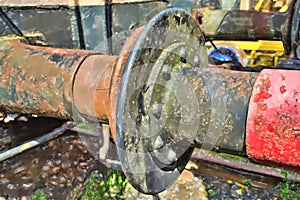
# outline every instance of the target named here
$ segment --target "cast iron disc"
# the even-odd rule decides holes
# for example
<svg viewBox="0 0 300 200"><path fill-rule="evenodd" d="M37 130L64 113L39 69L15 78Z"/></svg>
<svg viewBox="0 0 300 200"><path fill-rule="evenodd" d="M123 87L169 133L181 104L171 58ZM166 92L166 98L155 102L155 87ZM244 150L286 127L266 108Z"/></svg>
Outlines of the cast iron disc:
<svg viewBox="0 0 300 200"><path fill-rule="evenodd" d="M170 8L156 15L144 28L131 51L124 70L118 99L116 124L117 142L118 152L123 171L130 182L138 191L148 194L156 194L164 190L176 181L189 160L193 150L191 144L195 137L198 127L198 102L194 90L193 84L187 75L186 70L195 67L204 67L208 65L206 49L204 45L205 39L195 19L185 11L177 8Z"/></svg>

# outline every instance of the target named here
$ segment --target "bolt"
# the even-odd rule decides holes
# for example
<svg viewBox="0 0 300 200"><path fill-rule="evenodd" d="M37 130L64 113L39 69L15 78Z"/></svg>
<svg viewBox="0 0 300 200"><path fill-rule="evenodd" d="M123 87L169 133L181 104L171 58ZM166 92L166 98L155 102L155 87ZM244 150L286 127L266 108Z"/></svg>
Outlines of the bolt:
<svg viewBox="0 0 300 200"><path fill-rule="evenodd" d="M167 160L171 163L175 162L176 160L176 153L172 150L170 149L167 156Z"/></svg>
<svg viewBox="0 0 300 200"><path fill-rule="evenodd" d="M169 81L171 78L171 67L167 65L166 64L163 68L162 73L163 71L162 77L163 75L163 79L166 79L164 80Z"/></svg>
<svg viewBox="0 0 300 200"><path fill-rule="evenodd" d="M161 137L159 136L158 135L155 141L154 146L154 147L156 150L162 148L164 144L164 143Z"/></svg>
<svg viewBox="0 0 300 200"><path fill-rule="evenodd" d="M180 53L180 57L186 58L187 56L187 50L185 48L181 48Z"/></svg>
<svg viewBox="0 0 300 200"><path fill-rule="evenodd" d="M152 107L152 112L154 117L158 120L161 118L162 110L162 105L158 104L154 104Z"/></svg>
<svg viewBox="0 0 300 200"><path fill-rule="evenodd" d="M187 50L184 48L183 47L180 51L180 61L184 63L188 62L187 61L186 57L187 59Z"/></svg>
<svg viewBox="0 0 300 200"><path fill-rule="evenodd" d="M195 67L199 67L200 63L200 60L198 56L195 56L194 59L194 65Z"/></svg>

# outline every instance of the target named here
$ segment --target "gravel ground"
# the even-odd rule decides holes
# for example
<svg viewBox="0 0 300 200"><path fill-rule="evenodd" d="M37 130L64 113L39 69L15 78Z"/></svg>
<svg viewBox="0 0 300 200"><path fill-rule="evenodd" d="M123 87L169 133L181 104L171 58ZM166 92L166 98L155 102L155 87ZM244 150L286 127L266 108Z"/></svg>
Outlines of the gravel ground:
<svg viewBox="0 0 300 200"><path fill-rule="evenodd" d="M107 173L108 169L94 158L87 150L76 133L72 132L68 132L61 137L46 143L23 153L13 158L0 163L0 200L7 199L29 199L39 188L49 195L49 199L70 199L75 187L81 187L85 180L90 177L91 173L96 170L100 171L103 178ZM160 199L253 199L284 199L277 195L274 188L279 181L263 177L259 177L252 181L250 186L243 185L243 181L238 172L233 172L223 168L215 168L196 161L190 163L178 181L170 188L159 195ZM40 134L49 131L63 123L61 121L53 119L44 119L36 118L34 119L17 121L6 123L0 122L0 152L12 147L25 141L30 137L36 137ZM126 199L153 199L153 197L143 195L134 190L132 191L128 188L125 195ZM248 174L246 178L251 178L254 174ZM202 171L204 167L207 171ZM222 178L222 175L227 175Z"/></svg>
<svg viewBox="0 0 300 200"><path fill-rule="evenodd" d="M0 163L0 195L2 198L17 199L28 197L35 193L38 189L42 189L48 195L50 199L69 199L73 191L76 186L80 187L95 169L99 169L105 175L107 171L106 167L95 159L87 150L76 133L72 132L66 132L63 136L27 151L15 157ZM37 133L32 133L31 126L33 124L44 127L42 130L40 127L40 133L46 133L63 123L54 119L37 119L30 119L30 122L11 122L7 124L1 124L0 133L0 143L7 142L5 145L1 145L3 152L3 146L7 149L16 146L16 139L19 144L28 139L28 133L38 137Z"/></svg>

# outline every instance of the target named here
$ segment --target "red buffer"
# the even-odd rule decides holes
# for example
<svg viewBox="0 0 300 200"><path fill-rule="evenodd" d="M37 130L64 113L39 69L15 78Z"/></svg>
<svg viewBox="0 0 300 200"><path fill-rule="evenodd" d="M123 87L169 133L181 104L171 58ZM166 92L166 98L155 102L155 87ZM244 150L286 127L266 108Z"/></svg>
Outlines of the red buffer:
<svg viewBox="0 0 300 200"><path fill-rule="evenodd" d="M249 106L246 133L246 137L247 153L249 157L256 160L269 161L290 165L296 167L300 167L300 80L300 71L291 70L265 69L260 73L254 86Z"/></svg>

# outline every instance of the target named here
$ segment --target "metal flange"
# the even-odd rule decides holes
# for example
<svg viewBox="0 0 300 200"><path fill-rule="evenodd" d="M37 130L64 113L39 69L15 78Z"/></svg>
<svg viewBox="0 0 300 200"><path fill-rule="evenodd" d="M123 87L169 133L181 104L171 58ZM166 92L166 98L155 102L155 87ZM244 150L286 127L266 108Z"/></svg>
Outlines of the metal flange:
<svg viewBox="0 0 300 200"><path fill-rule="evenodd" d="M141 192L148 194L156 194L164 190L178 178L189 160L193 150L191 143L196 135L198 126L198 102L189 78L183 75L182 71L187 68L207 66L207 56L204 44L205 40L196 20L182 9L172 8L164 11L155 16L145 27L138 38L129 56L123 73L118 100L116 125L118 153L125 174L133 186Z"/></svg>

